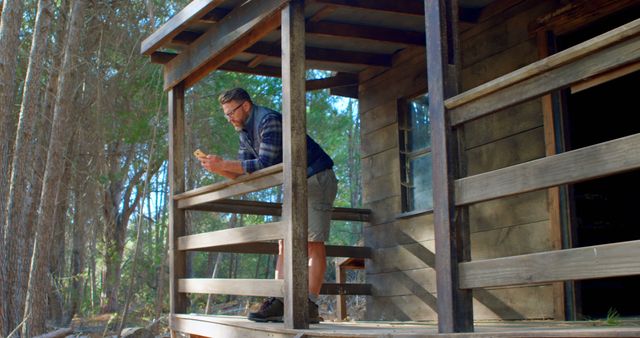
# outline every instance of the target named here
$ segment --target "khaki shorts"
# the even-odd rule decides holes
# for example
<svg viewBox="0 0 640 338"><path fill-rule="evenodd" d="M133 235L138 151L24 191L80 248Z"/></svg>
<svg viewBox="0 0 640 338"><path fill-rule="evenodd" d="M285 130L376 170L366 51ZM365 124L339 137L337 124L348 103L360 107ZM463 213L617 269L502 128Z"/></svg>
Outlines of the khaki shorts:
<svg viewBox="0 0 640 338"><path fill-rule="evenodd" d="M329 239L331 218L333 207L333 203L337 193L337 180L333 169L327 169L308 178L308 218L309 222L308 229L308 241L313 242L325 242Z"/></svg>

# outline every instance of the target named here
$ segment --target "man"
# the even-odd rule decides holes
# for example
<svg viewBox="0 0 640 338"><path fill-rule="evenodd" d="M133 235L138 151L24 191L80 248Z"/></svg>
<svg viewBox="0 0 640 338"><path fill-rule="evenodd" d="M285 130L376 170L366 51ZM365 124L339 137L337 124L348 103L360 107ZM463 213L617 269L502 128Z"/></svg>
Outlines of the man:
<svg viewBox="0 0 640 338"><path fill-rule="evenodd" d="M209 171L233 179L241 175L274 165L282 162L282 118L281 114L265 107L254 105L248 93L243 88L235 88L222 93L218 98L225 116L238 132L240 140L238 160L226 160L214 154L200 159L202 166ZM307 135L308 218L309 316L311 323L319 323L318 307L316 303L326 268L326 254L324 242L328 239L329 235L332 207L337 191L337 180L332 169L333 161L319 145ZM259 322L282 321L284 306L280 299L270 298L263 303L258 311L250 313L248 319ZM283 244L282 239L279 243L279 254L276 267L276 279L283 279Z"/></svg>

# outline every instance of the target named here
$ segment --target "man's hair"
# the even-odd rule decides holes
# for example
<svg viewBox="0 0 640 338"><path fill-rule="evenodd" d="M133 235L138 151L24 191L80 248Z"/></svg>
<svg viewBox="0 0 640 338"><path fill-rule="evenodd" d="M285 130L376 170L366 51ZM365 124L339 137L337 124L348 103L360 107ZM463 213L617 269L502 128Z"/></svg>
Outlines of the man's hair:
<svg viewBox="0 0 640 338"><path fill-rule="evenodd" d="M247 101L253 103L248 93L242 88L235 88L223 92L219 95L218 99L220 104L225 104L232 101Z"/></svg>

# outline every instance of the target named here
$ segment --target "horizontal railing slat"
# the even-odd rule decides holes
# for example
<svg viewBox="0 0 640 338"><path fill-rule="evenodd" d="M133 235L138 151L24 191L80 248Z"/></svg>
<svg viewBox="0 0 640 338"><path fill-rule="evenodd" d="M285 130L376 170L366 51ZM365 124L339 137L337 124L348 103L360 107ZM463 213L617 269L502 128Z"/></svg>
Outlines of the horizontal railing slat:
<svg viewBox="0 0 640 338"><path fill-rule="evenodd" d="M202 187L185 192L174 196L174 200L179 200L199 195L210 192L218 191L233 185L240 185L245 182L254 180L261 177L268 176L272 176L278 173L282 173L283 169L282 163L281 163L253 172L253 173L240 176L238 178L231 180L227 180Z"/></svg>
<svg viewBox="0 0 640 338"><path fill-rule="evenodd" d="M526 192L542 189L563 184L573 183L635 169L640 167L640 133L559 154L476 175L467 177L455 181L456 205L463 205Z"/></svg>
<svg viewBox="0 0 640 338"><path fill-rule="evenodd" d="M178 292L185 293L223 294L251 296L276 297L283 297L284 293L284 281L273 279L212 279L188 278L178 280Z"/></svg>
<svg viewBox="0 0 640 338"><path fill-rule="evenodd" d="M262 215L281 216L282 203L277 203L257 201L229 199L224 199L217 201L194 205L187 208L189 210L234 213L245 214ZM332 214L332 220L358 221L367 222L370 220L371 210L367 209L334 207Z"/></svg>
<svg viewBox="0 0 640 338"><path fill-rule="evenodd" d="M320 294L329 295L371 295L371 291L372 287L371 284L363 284L347 283L343 284L337 283L324 283L321 288Z"/></svg>
<svg viewBox="0 0 640 338"><path fill-rule="evenodd" d="M590 55L557 68L543 73L475 100L465 105L450 110L452 125L457 125L546 94L552 91L562 88L620 67L640 59L640 37L636 37Z"/></svg>
<svg viewBox="0 0 640 338"><path fill-rule="evenodd" d="M459 264L460 282L460 288L466 289L562 281L634 275L640 274L640 240L546 252L461 263Z"/></svg>
<svg viewBox="0 0 640 338"><path fill-rule="evenodd" d="M284 238L285 228L285 223L281 222L275 222L258 225L250 226L222 230L192 235L184 236L178 238L178 250L192 250L208 248L212 248L220 246L226 246L234 244L247 243L262 241L276 240Z"/></svg>
<svg viewBox="0 0 640 338"><path fill-rule="evenodd" d="M603 49L640 34L640 19L633 21L560 52L533 63L481 85L450 98L445 101L445 106L449 109L457 108L492 93L506 88L530 78L544 73Z"/></svg>
<svg viewBox="0 0 640 338"><path fill-rule="evenodd" d="M184 250L199 251L224 252L244 253L251 254L278 254L278 244L270 242L250 242L247 243L227 245L212 247L206 247ZM358 246L346 246L326 245L326 253L328 257L340 257L365 258L372 258L372 253L371 248Z"/></svg>
<svg viewBox="0 0 640 338"><path fill-rule="evenodd" d="M185 198L178 200L178 208L185 209L201 204L231 197L246 194L252 192L257 191L276 186L281 185L283 181L283 175L281 171L267 176L262 176L254 179L241 182L241 184L234 184L226 187L220 190L205 193L198 195Z"/></svg>

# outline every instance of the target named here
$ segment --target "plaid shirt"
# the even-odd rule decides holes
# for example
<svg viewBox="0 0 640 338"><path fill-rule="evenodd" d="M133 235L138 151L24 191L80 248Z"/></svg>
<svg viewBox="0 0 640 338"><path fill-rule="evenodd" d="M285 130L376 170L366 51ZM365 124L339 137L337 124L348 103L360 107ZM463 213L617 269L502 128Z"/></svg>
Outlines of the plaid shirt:
<svg viewBox="0 0 640 338"><path fill-rule="evenodd" d="M240 143L238 157L245 172L250 173L282 162L282 123L280 119L272 115L264 118L260 123L258 128L262 141L259 146L258 159L251 150L246 148L242 141Z"/></svg>

